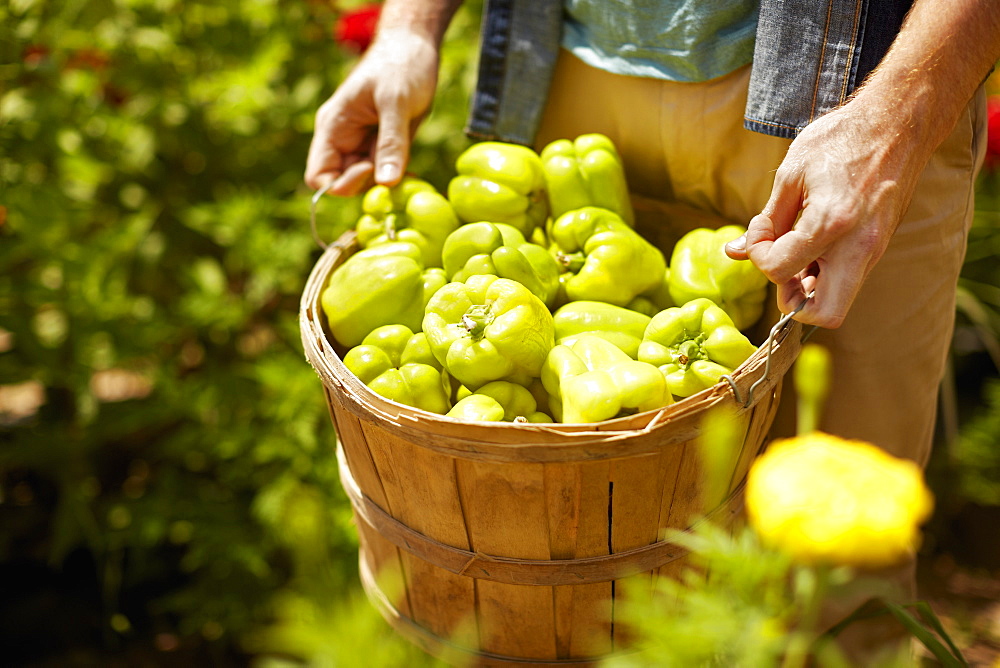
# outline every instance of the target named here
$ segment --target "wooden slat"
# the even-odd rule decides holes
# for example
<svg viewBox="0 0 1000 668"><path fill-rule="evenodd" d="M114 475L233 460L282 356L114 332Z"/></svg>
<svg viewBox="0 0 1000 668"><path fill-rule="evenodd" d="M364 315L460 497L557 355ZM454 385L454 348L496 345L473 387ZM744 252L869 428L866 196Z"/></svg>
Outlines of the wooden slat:
<svg viewBox="0 0 1000 668"><path fill-rule="evenodd" d="M659 454L612 461L611 466L612 497L611 510L611 546L613 554L655 543L658 537L658 516L663 485L654 473L658 470L660 462ZM636 598L648 595L651 575L644 573L615 581L613 608L614 647L618 648L627 644L629 637L626 625L617 620Z"/></svg>
<svg viewBox="0 0 1000 668"><path fill-rule="evenodd" d="M543 464L491 464L457 459L456 466L464 511L472 550L494 555L530 559L550 559ZM552 587L505 584L477 579L476 586L480 648L487 652L538 659L556 659L556 654Z"/></svg>
<svg viewBox="0 0 1000 668"><path fill-rule="evenodd" d="M412 613L409 593L404 572L403 560L406 553L384 539L363 521L356 521L359 534L360 550L359 558L365 562L377 585L391 603L400 613L409 617Z"/></svg>
<svg viewBox="0 0 1000 668"><path fill-rule="evenodd" d="M430 538L461 549L470 549L452 459L406 442L397 441L390 452L403 499L397 506L397 519ZM408 554L406 560L415 621L436 635L464 646L475 645L476 632L475 597L474 585L470 578L454 574Z"/></svg>
<svg viewBox="0 0 1000 668"><path fill-rule="evenodd" d="M690 561L686 558L682 558L668 563L660 567L654 572L652 582L654 590L657 588L658 583L661 578L679 580L683 572L690 567Z"/></svg>
<svg viewBox="0 0 1000 668"><path fill-rule="evenodd" d="M597 461L578 464L580 502L579 507L579 528L577 534L576 558L593 557L610 554L609 496L610 461ZM611 611L612 581L573 586L572 631L570 646L570 657L583 658L605 655L612 651Z"/></svg>
<svg viewBox="0 0 1000 668"><path fill-rule="evenodd" d="M335 404L327 393L332 408L331 413L339 444L350 469L352 476L361 490L373 501L387 512L391 512L376 465L370 453L362 423L350 412L342 409L339 404Z"/></svg>
<svg viewBox="0 0 1000 668"><path fill-rule="evenodd" d="M681 464L685 450L683 445L673 445L662 449L658 462L657 479L661 482L662 488L657 522L658 526L658 540L663 541L667 528L677 528L670 525L670 511L678 485L684 485L684 481L679 479L681 472Z"/></svg>
<svg viewBox="0 0 1000 668"><path fill-rule="evenodd" d="M662 486L655 474L659 467L660 458L657 454L644 456L612 461L611 466L611 481L613 485L611 532L611 548L614 554L657 542L658 518Z"/></svg>
<svg viewBox="0 0 1000 668"><path fill-rule="evenodd" d="M368 422L359 422L355 425L349 420L340 420L343 411L338 411L338 424L345 423L352 430L344 435L342 442L348 463L352 465L351 474L362 476L354 480L365 495L369 495L368 488L377 495L371 499L392 516L405 504L405 498L402 494L391 455L393 444L384 432ZM414 595L411 563L414 559L407 551L397 549L397 558L405 589L406 607L399 609L399 613L411 618L419 613L421 602L420 598ZM376 546L382 540L376 531L368 531L359 535ZM351 453L355 454L353 460L361 463L356 474L352 464ZM366 460L375 474L370 480L369 465ZM366 523L358 522L359 529ZM390 599L394 604L396 599Z"/></svg>
<svg viewBox="0 0 1000 668"><path fill-rule="evenodd" d="M550 552L553 559L569 559L608 555L607 493L609 478L609 465L603 462L566 464L547 464L544 468L549 522ZM598 657L611 651L609 595L611 586L610 581L590 584L557 586L553 588L557 654L560 659Z"/></svg>
<svg viewBox="0 0 1000 668"><path fill-rule="evenodd" d="M368 446L364 425L351 413L343 409L328 390L324 387L339 445L355 483L362 492L380 507L391 513L391 508L375 463ZM364 522L356 520L362 552L361 558L366 558L372 576L385 581L383 588L398 587L396 592L386 592L394 606L404 615L412 615L412 609L406 581L404 562L408 555L374 531Z"/></svg>
<svg viewBox="0 0 1000 668"><path fill-rule="evenodd" d="M703 468L697 442L690 441L684 445L682 457L679 465L677 480L671 500L670 510L667 517L666 526L670 528L681 529L687 529L698 515L704 511L702 499L704 483L703 478Z"/></svg>
<svg viewBox="0 0 1000 668"><path fill-rule="evenodd" d="M580 478L579 467L571 464L545 464L544 476L550 547L549 551L551 559L571 559L576 557L577 536L580 524ZM556 652L557 658L566 658L570 656L573 627L573 586L555 586L553 590L553 606Z"/></svg>

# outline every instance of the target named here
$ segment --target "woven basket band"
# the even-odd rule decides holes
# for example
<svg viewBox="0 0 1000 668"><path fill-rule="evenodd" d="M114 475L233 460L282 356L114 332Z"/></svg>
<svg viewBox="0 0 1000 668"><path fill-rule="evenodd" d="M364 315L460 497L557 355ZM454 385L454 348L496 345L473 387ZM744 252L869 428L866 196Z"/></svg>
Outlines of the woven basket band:
<svg viewBox="0 0 1000 668"><path fill-rule="evenodd" d="M361 491L351 474L339 444L337 452L341 481L357 517L394 545L433 565L455 574L507 584L551 586L605 582L652 570L684 556L687 549L665 541L613 554L576 559L536 560L494 556L462 549L442 543L414 530L390 515ZM728 523L741 512L743 505L742 482L728 497L701 520Z"/></svg>

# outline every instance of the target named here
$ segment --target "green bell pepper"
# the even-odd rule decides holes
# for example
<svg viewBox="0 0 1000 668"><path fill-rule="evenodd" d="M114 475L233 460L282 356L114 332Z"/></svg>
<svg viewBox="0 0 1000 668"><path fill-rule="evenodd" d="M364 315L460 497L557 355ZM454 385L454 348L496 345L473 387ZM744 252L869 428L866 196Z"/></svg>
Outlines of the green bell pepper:
<svg viewBox="0 0 1000 668"><path fill-rule="evenodd" d="M464 421L480 421L499 422L504 421L505 411L503 406L494 398L486 395L476 394L470 394L458 400L445 416Z"/></svg>
<svg viewBox="0 0 1000 668"><path fill-rule="evenodd" d="M350 349L344 357L344 365L373 391L386 398L402 404L444 415L450 408L451 383L447 374L431 353L425 334L413 332L405 325L387 325L375 329L365 337L361 344Z"/></svg>
<svg viewBox="0 0 1000 668"><path fill-rule="evenodd" d="M567 303L559 308L553 315L556 344L570 345L581 335L596 335L616 345L633 359L636 359L645 330L651 319L648 315L626 308L603 302L580 300Z"/></svg>
<svg viewBox="0 0 1000 668"><path fill-rule="evenodd" d="M668 266L664 273L662 280L653 288L639 295L626 305L627 308L641 312L651 317L660 311L676 305L669 294L669 282L670 270Z"/></svg>
<svg viewBox="0 0 1000 668"><path fill-rule="evenodd" d="M639 295L657 288L662 281L666 270L666 263L662 252L630 227L616 213L597 207L586 207L565 213L554 221L549 232L556 258L566 270L561 278L567 299L571 301L580 300L603 301L623 307Z"/></svg>
<svg viewBox="0 0 1000 668"><path fill-rule="evenodd" d="M545 304L517 281L489 275L472 275L464 282L451 282L436 292L427 305L422 324L433 353L452 377L473 391L493 380L510 380L526 386L539 375L546 356L554 343L554 330L552 316Z"/></svg>
<svg viewBox="0 0 1000 668"><path fill-rule="evenodd" d="M547 145L540 154L546 181L551 216L555 218L569 211L587 206L595 206L608 209L616 213L630 226L634 225L634 215L621 159L613 143L606 135L591 133L578 136L575 140L559 139Z"/></svg>
<svg viewBox="0 0 1000 668"><path fill-rule="evenodd" d="M503 223L478 222L465 224L450 234L445 241L442 254L444 271L451 281L464 282L469 276L477 274L490 274L520 282L548 306L553 305L559 286L560 267L554 258L545 248L527 241L517 228Z"/></svg>
<svg viewBox="0 0 1000 668"><path fill-rule="evenodd" d="M482 417L471 417L466 419L476 419L513 422L530 422L535 423L552 422L552 418L538 410L537 403L531 391L522 385L508 381L491 381L473 392L464 386L460 387L456 395L458 400L450 415L458 418L458 414L471 415L478 415ZM497 414L495 406L499 406L501 410L499 418L493 419Z"/></svg>
<svg viewBox="0 0 1000 668"><path fill-rule="evenodd" d="M340 345L349 348L360 344L371 331L382 325L402 324L414 331L420 331L425 306L432 294L447 283L443 269L437 268L423 269L421 249L409 242L393 242L375 246L359 251L350 257L331 274L329 281L321 296L321 303L331 334Z"/></svg>
<svg viewBox="0 0 1000 668"><path fill-rule="evenodd" d="M631 358L615 345L598 336L585 334L578 337L572 345L557 345L550 351L542 370L541 380L549 395L549 404L554 417L564 423L591 423L610 419L620 415L651 410L671 404L673 400L664 377L655 366Z"/></svg>
<svg viewBox="0 0 1000 668"><path fill-rule="evenodd" d="M657 366L664 375L671 393L678 397L686 397L716 384L723 375L730 374L755 352L756 348L735 326L728 314L708 298L697 298L681 306L667 309L652 318L639 348L638 359Z"/></svg>
<svg viewBox="0 0 1000 668"><path fill-rule="evenodd" d="M534 150L524 146L499 142L482 142L473 145L464 151L456 161L457 174L448 184L448 198L460 219L466 222L486 221L507 223L519 229L527 239L535 228L544 224L548 216L548 205L545 193L545 179L540 158Z"/></svg>
<svg viewBox="0 0 1000 668"><path fill-rule="evenodd" d="M445 197L437 192L432 185L416 177L407 176L396 186L375 185L368 190L362 200L362 214L355 227L359 244L364 248L374 245L395 241L409 241L421 249L425 267L441 267L441 250L446 237L459 226L459 221L451 205Z"/></svg>
<svg viewBox="0 0 1000 668"><path fill-rule="evenodd" d="M678 306L698 297L708 298L723 308L730 316L738 329L744 330L753 325L763 314L768 286L768 279L751 262L732 260L725 254L724 245L747 231L740 225L728 225L718 229L698 228L687 233L676 243L671 256L668 284L671 297Z"/></svg>

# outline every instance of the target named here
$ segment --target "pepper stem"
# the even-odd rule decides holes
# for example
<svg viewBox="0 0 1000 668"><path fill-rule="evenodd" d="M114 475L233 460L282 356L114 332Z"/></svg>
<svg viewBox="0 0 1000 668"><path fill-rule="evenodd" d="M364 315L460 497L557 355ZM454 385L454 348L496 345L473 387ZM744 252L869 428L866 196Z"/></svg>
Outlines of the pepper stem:
<svg viewBox="0 0 1000 668"><path fill-rule="evenodd" d="M703 358L704 356L701 350L701 347L697 341L689 339L677 346L678 354L678 358L677 362L680 366L685 367L692 361Z"/></svg>
<svg viewBox="0 0 1000 668"><path fill-rule="evenodd" d="M481 340L485 335L485 329L493 322L494 317L490 308L485 305L479 304L470 307L461 319L461 324L467 331L472 339L475 341Z"/></svg>
<svg viewBox="0 0 1000 668"><path fill-rule="evenodd" d="M383 224L384 232L390 241L396 241L397 225L397 214L393 213L386 214Z"/></svg>
<svg viewBox="0 0 1000 668"><path fill-rule="evenodd" d="M570 253L565 253L559 252L556 256L557 261L570 273L578 273L583 267L586 261L586 257L582 252Z"/></svg>

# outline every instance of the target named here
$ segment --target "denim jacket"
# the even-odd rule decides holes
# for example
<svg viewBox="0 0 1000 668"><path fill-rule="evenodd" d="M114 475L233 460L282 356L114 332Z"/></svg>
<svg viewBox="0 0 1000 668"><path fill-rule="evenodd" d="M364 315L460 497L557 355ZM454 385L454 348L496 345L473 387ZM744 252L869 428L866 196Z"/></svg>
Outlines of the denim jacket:
<svg viewBox="0 0 1000 668"><path fill-rule="evenodd" d="M744 124L748 129L781 137L793 137L812 120L842 103L887 52L912 1L908 0L762 0L759 17ZM486 0L483 17L479 74L466 133L473 137L531 145L537 132L559 50L563 16L561 0Z"/></svg>

